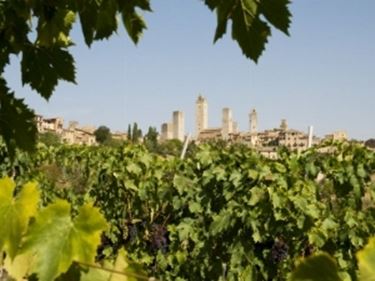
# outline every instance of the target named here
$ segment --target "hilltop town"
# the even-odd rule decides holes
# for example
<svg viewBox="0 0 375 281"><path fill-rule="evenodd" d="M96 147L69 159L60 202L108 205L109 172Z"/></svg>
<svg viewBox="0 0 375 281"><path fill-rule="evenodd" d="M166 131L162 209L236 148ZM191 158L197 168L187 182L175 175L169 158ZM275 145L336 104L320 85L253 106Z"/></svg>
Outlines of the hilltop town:
<svg viewBox="0 0 375 281"><path fill-rule="evenodd" d="M208 100L199 94L195 104L195 131L193 136L188 137L197 143L201 143L214 140L222 140L234 143L241 143L257 149L263 154L271 158L276 157L276 153L277 147L282 146L286 147L292 150L302 151L315 144L327 139L336 140L346 140L348 137L346 132L342 131L338 131L328 135L323 138L319 138L313 135L312 125L306 132L299 131L288 127L287 120L282 119L279 128L275 128L262 131L258 131L258 112L253 108L249 113L248 125L248 130L243 132L239 131L237 123L233 119L232 110L229 108L222 108L222 122L221 126L212 128L208 127ZM96 128L92 126L79 126L78 122L73 121L65 128L63 119L58 117L50 118L45 118L39 115L36 120L39 133L52 132L58 135L66 144L97 145L94 132ZM187 137L185 130L185 119L183 111L174 111L172 115L172 121L161 124L161 131L159 137L159 142L175 139L179 140L183 142ZM123 132L114 132L111 137L118 140L128 140L127 133Z"/></svg>

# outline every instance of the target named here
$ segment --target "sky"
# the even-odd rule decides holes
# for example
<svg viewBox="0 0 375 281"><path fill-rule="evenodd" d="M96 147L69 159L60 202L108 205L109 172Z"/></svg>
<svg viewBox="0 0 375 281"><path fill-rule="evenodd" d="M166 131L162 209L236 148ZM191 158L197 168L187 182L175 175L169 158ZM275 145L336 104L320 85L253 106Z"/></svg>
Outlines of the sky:
<svg viewBox="0 0 375 281"><path fill-rule="evenodd" d="M114 130L126 131L129 123L137 122L144 131L150 126L160 127L162 123L171 121L173 110L184 111L186 132L195 133L195 101L200 93L208 100L209 127L221 126L221 112L224 107L230 107L241 131L249 130L249 113L254 107L258 113L259 131L280 126L280 119L287 119L290 128L306 131L309 125L313 125L316 135L321 136L339 130L346 130L350 138L364 139L375 138L375 33L375 0L294 0L290 6L293 16L289 37L274 29L265 51L257 64L245 58L237 44L228 34L214 45L213 40L216 24L216 16L199 0L151 0L153 12L144 14L148 27L137 47L133 44L121 25L118 34L107 40L97 42L89 49L84 45L79 24L75 27L71 35L76 45L70 49L75 58L77 71L77 85L61 82L48 102L28 87L21 84L19 58L14 57L5 75L10 87L38 113L48 117L61 116L65 121L76 120L82 125L107 126Z"/></svg>

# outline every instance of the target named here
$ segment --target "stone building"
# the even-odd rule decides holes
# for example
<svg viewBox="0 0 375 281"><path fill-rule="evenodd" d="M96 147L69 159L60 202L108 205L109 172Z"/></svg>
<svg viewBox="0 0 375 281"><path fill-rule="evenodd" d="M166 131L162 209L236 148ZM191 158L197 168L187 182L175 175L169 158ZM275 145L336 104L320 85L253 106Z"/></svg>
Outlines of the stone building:
<svg viewBox="0 0 375 281"><path fill-rule="evenodd" d="M38 132L41 133L52 132L59 136L61 140L68 144L76 144L95 145L96 143L95 134L94 136L95 127L90 126L82 128L78 128L78 122L73 121L69 122L69 126L66 128L64 128L64 123L63 119L58 117L54 118L45 118L41 115L37 115L36 121Z"/></svg>
<svg viewBox="0 0 375 281"><path fill-rule="evenodd" d="M162 141L174 139L177 139L181 141L184 141L185 137L185 126L184 113L180 111L174 111L172 115L172 122L164 123L163 123L161 127L161 131L160 140Z"/></svg>
<svg viewBox="0 0 375 281"><path fill-rule="evenodd" d="M258 121L257 113L255 109L253 109L249 115L249 127L250 133L254 134L257 133Z"/></svg>
<svg viewBox="0 0 375 281"><path fill-rule="evenodd" d="M173 114L173 139L177 139L181 141L184 141L185 134L184 121L184 116L183 112L179 111L174 111Z"/></svg>
<svg viewBox="0 0 375 281"><path fill-rule="evenodd" d="M222 139L223 133L223 132L222 128L206 128L208 129L201 130L198 136L198 142L204 142L212 140L217 140Z"/></svg>
<svg viewBox="0 0 375 281"><path fill-rule="evenodd" d="M324 140L341 141L348 140L348 137L347 132L343 131L338 131L334 132L325 136L324 139Z"/></svg>
<svg viewBox="0 0 375 281"><path fill-rule="evenodd" d="M222 113L222 137L224 140L228 140L229 139L229 135L233 133L233 123L232 112L230 108L223 108Z"/></svg>
<svg viewBox="0 0 375 281"><path fill-rule="evenodd" d="M59 135L62 133L63 129L64 120L63 119L59 117L53 118L44 118L43 116L39 115L38 114L36 118L37 128L38 132L41 133L49 132L53 132Z"/></svg>
<svg viewBox="0 0 375 281"><path fill-rule="evenodd" d="M208 105L207 100L202 96L200 94L196 102L196 137L197 139L200 133L200 132L208 128Z"/></svg>
<svg viewBox="0 0 375 281"><path fill-rule="evenodd" d="M173 139L173 124L171 123L163 123L161 127L161 131L160 140L163 141Z"/></svg>

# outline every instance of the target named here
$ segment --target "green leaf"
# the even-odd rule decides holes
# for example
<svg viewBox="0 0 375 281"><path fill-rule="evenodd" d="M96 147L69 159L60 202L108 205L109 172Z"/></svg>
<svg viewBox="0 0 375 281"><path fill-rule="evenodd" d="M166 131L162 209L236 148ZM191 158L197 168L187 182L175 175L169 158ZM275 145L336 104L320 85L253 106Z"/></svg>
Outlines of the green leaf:
<svg viewBox="0 0 375 281"><path fill-rule="evenodd" d="M80 281L131 281L148 280L148 279L143 270L136 264L129 262L127 258L127 254L125 250L121 249L113 265L108 262L105 262L103 267L105 270L101 268L92 268L91 266L87 272L82 272L82 275Z"/></svg>
<svg viewBox="0 0 375 281"><path fill-rule="evenodd" d="M133 7L133 9L131 9L126 8L122 10L122 18L123 22L128 34L134 43L137 44L143 33L143 32L146 28L146 24L141 15L137 14Z"/></svg>
<svg viewBox="0 0 375 281"><path fill-rule="evenodd" d="M86 45L90 47L94 39L94 37L98 15L99 8L100 6L101 0L77 0L77 4L79 8L79 14L82 31L85 41Z"/></svg>
<svg viewBox="0 0 375 281"><path fill-rule="evenodd" d="M35 113L25 105L22 99L15 98L14 93L10 93L4 81L0 76L0 134L3 138L7 146L9 154L13 157L14 156L16 147L23 150L31 152L35 149L37 133L37 128L35 122Z"/></svg>
<svg viewBox="0 0 375 281"><path fill-rule="evenodd" d="M6 270L11 277L10 281L11 280L23 281L25 280L25 276L29 275L30 270L33 262L33 256L29 254L23 254L21 255L17 255L13 261L10 257L6 257L4 264L4 266Z"/></svg>
<svg viewBox="0 0 375 281"><path fill-rule="evenodd" d="M294 271L291 276L290 281L341 281L338 272L337 266L335 260L327 254L321 253L307 258L300 263Z"/></svg>
<svg viewBox="0 0 375 281"><path fill-rule="evenodd" d="M244 13L240 7L237 7L234 11L233 15L232 34L232 38L237 41L244 55L249 58L256 62L264 50L268 39L266 38L271 34L270 27L263 21L258 18L253 18L251 26L247 26L245 20L243 16Z"/></svg>
<svg viewBox="0 0 375 281"><path fill-rule="evenodd" d="M69 82L75 83L75 73L74 60L70 53L64 50L57 48L29 47L24 50L21 63L22 79L23 85L28 84L43 97L48 100L52 94L59 80L65 80Z"/></svg>
<svg viewBox="0 0 375 281"><path fill-rule="evenodd" d="M101 6L98 10L97 16L96 27L95 39L100 39L109 38L117 29L117 21L116 17L117 7L117 1L113 0L106 0L101 2Z"/></svg>
<svg viewBox="0 0 375 281"><path fill-rule="evenodd" d="M216 235L221 232L226 230L233 222L231 214L227 211L222 211L219 215L215 215L213 218L213 221L210 226L209 230L212 235Z"/></svg>
<svg viewBox="0 0 375 281"><path fill-rule="evenodd" d="M261 0L260 3L260 8L261 12L272 25L276 28L283 32L287 35L289 35L289 29L291 21L291 14L288 9L288 5L290 4L290 0Z"/></svg>
<svg viewBox="0 0 375 281"><path fill-rule="evenodd" d="M359 274L359 280L362 281L374 281L375 279L375 238L371 238L365 248L361 250L356 254L358 262Z"/></svg>
<svg viewBox="0 0 375 281"><path fill-rule="evenodd" d="M37 30L37 45L45 47L54 47L52 46L61 47L69 47L72 43L69 37L69 34L75 20L75 13L71 10L59 8L53 14L52 18L48 19L44 16L40 17L39 20Z"/></svg>
<svg viewBox="0 0 375 281"><path fill-rule="evenodd" d="M24 185L18 195L15 198L13 195L15 187L15 183L9 178L4 178L0 180L0 251L5 250L12 260L17 255L22 237L26 232L29 221L36 213L39 200L39 192L36 183L28 183Z"/></svg>
<svg viewBox="0 0 375 281"><path fill-rule="evenodd" d="M228 20L233 7L233 1L229 0L222 2L222 4L217 7L217 12L216 10L217 16L217 26L214 38L214 43L218 40L226 33L227 25Z"/></svg>
<svg viewBox="0 0 375 281"><path fill-rule="evenodd" d="M289 28L291 15L288 7L290 0L264 0L260 1L254 0L228 0L224 1L216 0L205 0L205 4L212 10L216 10L217 18L217 26L214 38L214 43L225 34L228 20L232 20L232 38L236 40L245 56L257 62L264 49L271 31L270 24L280 30L287 34Z"/></svg>
<svg viewBox="0 0 375 281"><path fill-rule="evenodd" d="M70 210L70 204L62 200L58 200L41 211L35 219L28 232L23 250L25 252L32 252L35 256L35 264L33 265L32 272L37 273L40 281L48 281L52 280L69 269L73 261L79 261L93 264L96 254L97 247L100 243L100 233L106 229L106 222L103 216L100 214L98 209L89 204L82 206L79 210L78 216L72 221Z"/></svg>

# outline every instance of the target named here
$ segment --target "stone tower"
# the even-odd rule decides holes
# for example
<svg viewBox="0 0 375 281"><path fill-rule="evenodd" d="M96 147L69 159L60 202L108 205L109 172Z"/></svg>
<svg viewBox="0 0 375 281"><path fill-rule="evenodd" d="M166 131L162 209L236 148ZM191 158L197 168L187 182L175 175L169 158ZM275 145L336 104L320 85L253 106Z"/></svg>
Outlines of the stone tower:
<svg viewBox="0 0 375 281"><path fill-rule="evenodd" d="M201 131L207 129L208 125L208 105L207 100L202 96L200 94L196 102L196 138L198 138Z"/></svg>
<svg viewBox="0 0 375 281"><path fill-rule="evenodd" d="M222 134L224 139L228 139L229 135L229 134L233 133L233 125L232 112L230 108L223 108L222 113Z"/></svg>
<svg viewBox="0 0 375 281"><path fill-rule="evenodd" d="M255 109L253 109L251 113L249 115L250 132L251 133L255 133L257 132L258 122L257 113Z"/></svg>
<svg viewBox="0 0 375 281"><path fill-rule="evenodd" d="M184 129L185 131L184 124L184 116L183 112L179 111L174 111L173 114L173 138L182 141L184 141Z"/></svg>
<svg viewBox="0 0 375 281"><path fill-rule="evenodd" d="M288 126L287 121L286 119L282 119L281 121L280 128L282 131L286 131L288 130Z"/></svg>

